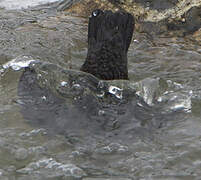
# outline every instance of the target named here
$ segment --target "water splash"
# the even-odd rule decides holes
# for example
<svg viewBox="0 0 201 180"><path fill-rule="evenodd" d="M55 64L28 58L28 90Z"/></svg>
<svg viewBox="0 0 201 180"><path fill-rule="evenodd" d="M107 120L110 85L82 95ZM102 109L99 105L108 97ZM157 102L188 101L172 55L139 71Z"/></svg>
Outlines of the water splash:
<svg viewBox="0 0 201 180"><path fill-rule="evenodd" d="M66 81L62 81L61 84L61 86L65 87L68 83Z"/></svg>
<svg viewBox="0 0 201 180"><path fill-rule="evenodd" d="M114 96L118 98L118 99L122 99L123 95L122 97L122 93L123 89L121 89L115 86L110 86L108 89L109 93L114 94L112 95L116 95Z"/></svg>
<svg viewBox="0 0 201 180"><path fill-rule="evenodd" d="M84 176L86 176L85 172L81 169L75 165L73 164L63 164L54 160L53 158L48 158L50 159L42 159L36 162L33 162L26 166L25 168L17 170L18 173L27 174L34 173L34 171L38 171L37 170L42 168L45 172L47 170L52 171L58 174L59 175L63 175L68 177L69 176L76 178L80 178Z"/></svg>
<svg viewBox="0 0 201 180"><path fill-rule="evenodd" d="M30 64L35 62L36 64L39 60L32 59L34 58L30 56L19 56L14 59L4 64L2 65L4 66L2 66L4 70L10 68L11 68L16 71L18 71L23 68L28 67L29 67Z"/></svg>
<svg viewBox="0 0 201 180"><path fill-rule="evenodd" d="M99 89L99 91L96 95L98 96L96 97L103 98L105 95L105 91L103 90L105 86L104 82L100 80L98 84L97 89Z"/></svg>
<svg viewBox="0 0 201 180"><path fill-rule="evenodd" d="M192 91L186 92L178 92L166 91L163 95L158 98L158 102L163 103L164 103L164 107L165 111L177 111L181 110L185 112L191 112L191 98L193 93Z"/></svg>
<svg viewBox="0 0 201 180"><path fill-rule="evenodd" d="M137 95L142 97L147 104L151 106L155 105L154 104L154 99L158 93L159 89L159 80L161 79L157 78L155 79L149 78L147 78L143 80L134 84L134 89L135 87L137 91L136 92Z"/></svg>
<svg viewBox="0 0 201 180"><path fill-rule="evenodd" d="M154 105L158 104L162 107L164 112L177 111L191 112L191 100L193 93L193 91L189 88L179 83L169 80L165 80L158 78L154 79L150 78L147 78L143 80L138 82L133 85L136 90L136 94L141 97L142 97L145 102L150 106L154 106Z"/></svg>

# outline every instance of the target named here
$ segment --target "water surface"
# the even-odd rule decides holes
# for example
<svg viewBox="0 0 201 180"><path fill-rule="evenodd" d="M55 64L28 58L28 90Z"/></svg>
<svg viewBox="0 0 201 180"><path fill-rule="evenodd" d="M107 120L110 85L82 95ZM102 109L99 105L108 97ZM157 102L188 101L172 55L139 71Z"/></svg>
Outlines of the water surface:
<svg viewBox="0 0 201 180"><path fill-rule="evenodd" d="M51 10L51 12L11 11L1 10L1 38L0 62L1 66L0 87L0 175L2 179L71 179L116 179L120 178L124 180L139 179L173 179L177 180L184 179L199 179L201 175L201 115L200 111L201 105L200 75L201 65L201 45L186 38L155 38L151 39L144 34L135 34L128 53L130 81L123 81L101 82L94 77L78 71L86 56L87 50L86 36L87 32L87 21L82 18L69 16L65 14L60 14ZM31 91L20 91L19 81L24 70L17 67L28 65L29 60L33 60L35 74L26 82L35 87L25 85ZM11 61L16 63L7 63Z"/></svg>
<svg viewBox="0 0 201 180"><path fill-rule="evenodd" d="M1 8L5 8L10 10L17 9L23 9L36 6L39 5L45 4L48 3L52 3L60 0L0 0L0 6Z"/></svg>

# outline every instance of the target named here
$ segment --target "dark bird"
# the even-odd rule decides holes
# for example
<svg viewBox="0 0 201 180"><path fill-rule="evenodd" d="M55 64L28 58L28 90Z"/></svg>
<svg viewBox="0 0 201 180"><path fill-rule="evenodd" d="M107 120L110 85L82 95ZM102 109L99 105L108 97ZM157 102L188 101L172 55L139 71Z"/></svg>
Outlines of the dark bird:
<svg viewBox="0 0 201 180"><path fill-rule="evenodd" d="M91 17L89 18L88 31L88 51L86 59L84 63L81 68L81 71L87 72L92 74L100 79L106 80L121 79L128 79L127 54L128 49L131 42L132 37L134 28L134 19L132 15L126 12L119 11L114 13L111 11L103 11L98 9L93 11Z"/></svg>

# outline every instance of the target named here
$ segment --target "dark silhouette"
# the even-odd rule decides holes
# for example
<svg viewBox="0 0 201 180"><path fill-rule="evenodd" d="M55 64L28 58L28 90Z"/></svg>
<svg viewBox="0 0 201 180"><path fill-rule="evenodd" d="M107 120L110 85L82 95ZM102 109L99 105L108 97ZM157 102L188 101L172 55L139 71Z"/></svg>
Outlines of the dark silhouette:
<svg viewBox="0 0 201 180"><path fill-rule="evenodd" d="M111 11L103 11L98 9L94 11L89 19L88 30L88 52L87 57L84 63L81 68L81 71L88 72L101 79L107 80L118 79L128 79L127 56L127 52L131 41L134 28L134 19L132 15L128 13L119 11L114 13Z"/></svg>

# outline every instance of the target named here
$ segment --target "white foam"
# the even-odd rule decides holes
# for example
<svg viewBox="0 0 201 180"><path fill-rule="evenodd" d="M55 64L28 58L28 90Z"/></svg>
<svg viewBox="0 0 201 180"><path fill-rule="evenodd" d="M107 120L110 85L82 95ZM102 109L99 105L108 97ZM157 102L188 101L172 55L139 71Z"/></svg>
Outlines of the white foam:
<svg viewBox="0 0 201 180"><path fill-rule="evenodd" d="M19 56L14 59L4 64L3 63L3 68L6 69L10 68L11 67L12 69L17 71L21 69L22 68L28 67L31 63L36 62L38 61L36 60L35 60L30 56Z"/></svg>
<svg viewBox="0 0 201 180"><path fill-rule="evenodd" d="M48 3L52 3L60 0L0 0L0 7L11 10L18 9L26 9L26 8L35 6L44 4Z"/></svg>
<svg viewBox="0 0 201 180"><path fill-rule="evenodd" d="M124 90L114 86L110 86L108 90L109 92L110 93L114 95L119 99L122 99L122 91Z"/></svg>
<svg viewBox="0 0 201 180"><path fill-rule="evenodd" d="M62 81L61 84L61 86L66 86L68 83L66 81Z"/></svg>

